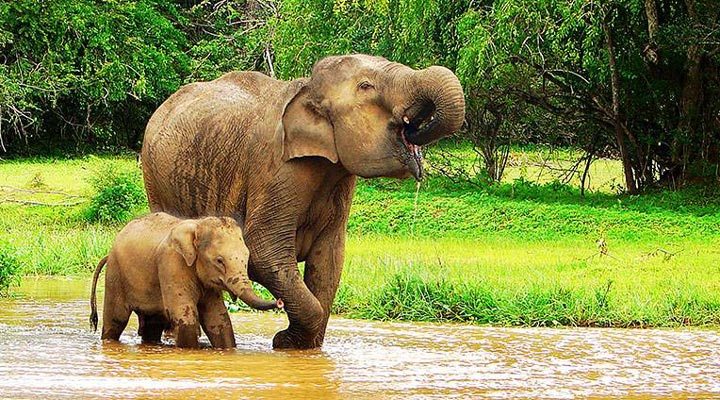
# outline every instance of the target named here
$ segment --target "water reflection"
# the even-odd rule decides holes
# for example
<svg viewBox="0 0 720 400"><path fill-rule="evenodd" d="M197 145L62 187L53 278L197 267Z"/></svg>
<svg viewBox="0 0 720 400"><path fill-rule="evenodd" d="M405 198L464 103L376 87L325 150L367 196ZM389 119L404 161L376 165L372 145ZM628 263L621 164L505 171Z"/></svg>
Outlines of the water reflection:
<svg viewBox="0 0 720 400"><path fill-rule="evenodd" d="M26 280L21 298L0 301L0 397L23 398L135 398L156 397L340 399L427 398L655 398L661 396L694 397L720 397L720 334L714 330L510 329L454 325L387 323L333 319L324 349L311 351L273 351L270 347L272 335L287 324L284 316L267 313L237 314L232 315L239 348L232 350L179 350L169 346L141 346L134 320L125 332L121 344L100 343L99 334L91 332L87 321L89 285L85 281L61 280Z"/></svg>

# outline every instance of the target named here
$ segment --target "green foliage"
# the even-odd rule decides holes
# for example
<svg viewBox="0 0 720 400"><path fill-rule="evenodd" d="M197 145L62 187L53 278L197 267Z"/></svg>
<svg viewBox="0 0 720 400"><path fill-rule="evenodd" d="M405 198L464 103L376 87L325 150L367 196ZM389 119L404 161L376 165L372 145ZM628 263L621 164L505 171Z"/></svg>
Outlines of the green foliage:
<svg viewBox="0 0 720 400"><path fill-rule="evenodd" d="M401 0L397 1L377 0L332 1L324 0L285 0L281 2L281 15L273 20L272 43L276 55L278 76L287 79L309 74L312 65L321 58L328 55L355 53L364 53L380 55L397 62L420 68L439 63L453 68L455 64L455 54L458 46L455 22L467 7L468 1L418 0Z"/></svg>
<svg viewBox="0 0 720 400"><path fill-rule="evenodd" d="M19 284L21 271L23 267L18 257L15 248L8 243L4 242L0 242L0 297L8 294L11 287Z"/></svg>
<svg viewBox="0 0 720 400"><path fill-rule="evenodd" d="M461 183L456 184L439 177L428 180L426 189L420 191L416 201L414 184L398 184L388 181L368 181L359 186L353 205L353 212L349 224L349 232L361 235L410 235L418 237L431 237L442 231L445 237L475 238L490 235L505 235L524 240L549 240L571 236L592 237L603 230L608 237L629 240L638 240L659 235L698 237L720 234L720 204L715 190L701 187L692 187L679 192L655 192L641 196L622 196L594 193L581 197L575 188L556 182L539 184L520 179L511 182L480 187Z"/></svg>
<svg viewBox="0 0 720 400"><path fill-rule="evenodd" d="M720 100L720 31L717 5L712 0L615 0L602 2L510 0L340 0L196 1L149 0L123 1L18 0L0 3L0 123L0 147L17 152L27 143L55 152L60 143L74 151L122 146L138 147L146 121L154 109L184 82L213 79L230 70L259 70L286 80L308 75L314 62L327 55L359 52L375 54L419 69L437 63L455 70L465 89L467 100L467 136L478 149L490 181L501 179L504 153L512 143L538 143L572 145L595 157L612 154L625 160L626 189L632 191L658 185L673 186L699 179L707 183L717 179L720 144L717 119ZM655 6L658 22L651 28L646 7Z"/></svg>
<svg viewBox="0 0 720 400"><path fill-rule="evenodd" d="M15 138L57 140L68 134L76 144L89 143L95 147L106 144L135 146L149 113L171 93L176 90L188 72L189 61L183 50L186 46L186 38L172 21L178 17L176 8L167 2L156 0L123 1L53 0L40 2L33 0L18 0L0 4L0 52L3 56L0 65L0 119L16 134ZM5 131L5 140L12 140Z"/></svg>
<svg viewBox="0 0 720 400"><path fill-rule="evenodd" d="M366 1L335 2L323 0L287 0L282 2L282 17L274 20L273 40L278 76L285 79L308 75L313 64L319 59L327 55L364 52L373 54L374 46L373 39L381 37L379 24L372 22L383 17L378 10L382 7L374 7L372 2Z"/></svg>
<svg viewBox="0 0 720 400"><path fill-rule="evenodd" d="M91 222L126 222L136 215L140 207L145 204L146 198L140 174L138 170L116 171L111 168L103 168L92 180L92 185L97 191L86 211L86 221Z"/></svg>
<svg viewBox="0 0 720 400"><path fill-rule="evenodd" d="M212 80L227 72L237 70L256 70L271 73L270 66L272 62L270 35L272 19L275 11L273 1L265 3L232 0L219 2L206 0L184 12L187 19L182 25L189 39L188 53L191 59L191 74L185 78L186 83L201 80Z"/></svg>
<svg viewBox="0 0 720 400"><path fill-rule="evenodd" d="M619 0L604 2L499 0L487 2L468 11L459 21L458 30L462 45L458 52L458 74L469 96L467 118L472 129L482 128L483 111L492 110L502 121L500 138L510 142L515 131L530 131L536 139L548 144L558 140L578 146L592 154L609 149L627 161L625 171L630 192L657 184L674 186L693 177L708 177L716 173L719 144L718 127L710 121L720 106L716 99L703 98L700 87L714 91L720 89L717 72L719 65L716 56L719 31L717 5L711 6L712 1L657 1ZM650 5L656 8L659 23L655 33L649 34L646 8ZM694 69L689 66L706 61L703 67ZM617 70L618 82L611 80L613 70ZM479 140L480 147L495 146ZM618 95L615 109L613 92Z"/></svg>

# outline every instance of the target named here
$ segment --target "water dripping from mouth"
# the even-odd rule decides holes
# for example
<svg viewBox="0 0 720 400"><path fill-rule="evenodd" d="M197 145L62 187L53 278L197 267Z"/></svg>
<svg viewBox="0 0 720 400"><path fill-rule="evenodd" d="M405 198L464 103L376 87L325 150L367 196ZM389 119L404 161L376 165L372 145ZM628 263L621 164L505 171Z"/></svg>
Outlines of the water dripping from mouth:
<svg viewBox="0 0 720 400"><path fill-rule="evenodd" d="M417 218L418 203L420 187L421 187L421 181L417 180L419 181L416 181L416 187L414 199L413 213L411 225L410 230L411 236L414 237L415 235L414 229Z"/></svg>

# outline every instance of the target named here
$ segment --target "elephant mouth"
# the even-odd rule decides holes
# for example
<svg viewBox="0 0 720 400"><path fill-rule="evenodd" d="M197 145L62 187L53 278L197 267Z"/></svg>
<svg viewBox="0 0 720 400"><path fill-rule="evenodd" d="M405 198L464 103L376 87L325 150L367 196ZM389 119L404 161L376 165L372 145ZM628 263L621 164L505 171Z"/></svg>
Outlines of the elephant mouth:
<svg viewBox="0 0 720 400"><path fill-rule="evenodd" d="M229 295L232 301L235 302L237 301L238 295L225 281L225 280L221 278L217 278L213 280L212 279L211 283L215 288L216 289L222 291L226 291Z"/></svg>
<svg viewBox="0 0 720 400"><path fill-rule="evenodd" d="M423 155L421 146L411 143L412 138L431 128L435 121L432 109L423 109L412 118L406 114L402 118L402 125L400 129L399 135L405 151L404 162L408 167L416 180L421 181L424 176Z"/></svg>
<svg viewBox="0 0 720 400"><path fill-rule="evenodd" d="M405 151L404 158L404 162L408 167L416 180L421 181L424 175L423 158L422 150L421 146L415 145L408 142L403 131L400 134Z"/></svg>

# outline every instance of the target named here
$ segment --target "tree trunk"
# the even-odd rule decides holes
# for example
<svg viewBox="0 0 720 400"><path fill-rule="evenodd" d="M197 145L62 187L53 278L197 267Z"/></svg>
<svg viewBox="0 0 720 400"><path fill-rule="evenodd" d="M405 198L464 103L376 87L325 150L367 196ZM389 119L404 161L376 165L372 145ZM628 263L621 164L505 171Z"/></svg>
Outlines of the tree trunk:
<svg viewBox="0 0 720 400"><path fill-rule="evenodd" d="M686 54L685 74L680 102L680 113L679 130L691 138L693 144L698 139L696 133L698 116L703 99L702 76L701 66L702 56L702 50L698 43L694 42L689 44ZM694 0L685 0L686 5L690 19L693 25L697 24L698 18ZM683 171L689 160L689 149L683 149L682 154L683 160L678 160L683 166Z"/></svg>
<svg viewBox="0 0 720 400"><path fill-rule="evenodd" d="M616 140L621 156L625 178L626 188L629 193L634 194L638 192L638 187L635 179L631 161L625 138L625 130L621 118L619 93L620 87L619 74L616 62L614 45L611 31L606 18L603 19L602 25L605 36L605 43L609 58L609 65L611 72L612 111L613 122Z"/></svg>
<svg viewBox="0 0 720 400"><path fill-rule="evenodd" d="M688 136L695 143L694 139L698 139L696 133L697 124L696 123L702 101L703 92L702 87L701 60L702 56L699 45L691 44L687 49L686 71L680 103L681 112L679 124L679 130ZM687 151L683 151L683 158L682 163L684 167L687 164L689 155Z"/></svg>
<svg viewBox="0 0 720 400"><path fill-rule="evenodd" d="M645 6L645 11L648 22L648 32L649 40L644 50L644 54L649 63L656 65L658 62L658 51L656 38L659 27L659 22L657 9L655 0L645 0L644 4Z"/></svg>

